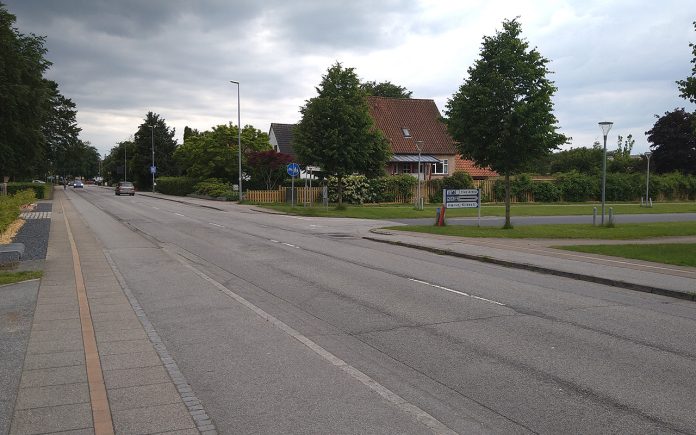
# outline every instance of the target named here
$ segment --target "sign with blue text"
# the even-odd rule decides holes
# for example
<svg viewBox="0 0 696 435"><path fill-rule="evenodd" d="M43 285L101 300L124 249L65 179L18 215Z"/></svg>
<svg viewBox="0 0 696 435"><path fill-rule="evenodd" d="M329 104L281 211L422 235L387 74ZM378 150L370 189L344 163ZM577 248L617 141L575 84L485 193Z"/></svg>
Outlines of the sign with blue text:
<svg viewBox="0 0 696 435"><path fill-rule="evenodd" d="M480 208L480 189L443 189L443 198L446 208Z"/></svg>
<svg viewBox="0 0 696 435"><path fill-rule="evenodd" d="M289 163L287 167L287 173L292 177L296 177L298 176L300 172L300 168L298 164L296 163Z"/></svg>

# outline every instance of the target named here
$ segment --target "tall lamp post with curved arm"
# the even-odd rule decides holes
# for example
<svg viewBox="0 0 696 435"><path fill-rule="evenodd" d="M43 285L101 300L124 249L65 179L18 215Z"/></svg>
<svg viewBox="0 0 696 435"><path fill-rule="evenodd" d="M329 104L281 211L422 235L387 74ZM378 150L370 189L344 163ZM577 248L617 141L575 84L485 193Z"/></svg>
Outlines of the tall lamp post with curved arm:
<svg viewBox="0 0 696 435"><path fill-rule="evenodd" d="M601 200L602 204L601 211L602 214L601 219L601 224L604 225L605 209L606 171L606 149L607 137L608 133L613 126L613 122L606 122L599 122L599 125L603 133L604 144L603 153L602 178L602 185Z"/></svg>
<svg viewBox="0 0 696 435"><path fill-rule="evenodd" d="M242 176L241 143L241 125L240 102L240 82L231 80L230 82L237 85L238 103L238 170L239 174L238 183L239 203L241 204L243 196L242 183Z"/></svg>

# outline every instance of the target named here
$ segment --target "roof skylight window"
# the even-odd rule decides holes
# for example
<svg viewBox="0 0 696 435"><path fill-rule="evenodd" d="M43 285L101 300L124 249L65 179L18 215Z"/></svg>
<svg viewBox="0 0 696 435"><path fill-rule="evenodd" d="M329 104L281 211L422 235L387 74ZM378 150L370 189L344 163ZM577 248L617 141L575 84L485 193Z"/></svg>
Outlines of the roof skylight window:
<svg viewBox="0 0 696 435"><path fill-rule="evenodd" d="M409 130L409 129L404 127L403 129L402 127L402 132L405 138L411 138L411 134Z"/></svg>

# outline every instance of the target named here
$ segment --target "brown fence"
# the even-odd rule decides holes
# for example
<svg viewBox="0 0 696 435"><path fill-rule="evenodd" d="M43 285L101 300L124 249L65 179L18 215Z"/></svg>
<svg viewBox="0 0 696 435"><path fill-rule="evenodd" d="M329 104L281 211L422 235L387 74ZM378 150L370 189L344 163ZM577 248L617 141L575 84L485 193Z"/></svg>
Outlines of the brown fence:
<svg viewBox="0 0 696 435"><path fill-rule="evenodd" d="M252 202L263 203L278 203L289 202L289 198L288 187L281 187L275 190L250 190L245 193L245 199ZM321 202L322 194L322 187L314 187L310 188L300 187L295 187L296 194L295 203L314 203ZM494 198L494 185L497 179L488 179L484 180L473 180L474 188L481 189L482 193L482 198L490 200ZM435 194L436 184L429 181L421 183L422 195L426 203L430 202L430 197ZM396 203L404 203L415 201L417 194L417 186L414 186L411 195L407 198L392 191ZM532 192L526 193L526 202L533 202L534 198ZM511 202L518 202L518 198L512 197Z"/></svg>

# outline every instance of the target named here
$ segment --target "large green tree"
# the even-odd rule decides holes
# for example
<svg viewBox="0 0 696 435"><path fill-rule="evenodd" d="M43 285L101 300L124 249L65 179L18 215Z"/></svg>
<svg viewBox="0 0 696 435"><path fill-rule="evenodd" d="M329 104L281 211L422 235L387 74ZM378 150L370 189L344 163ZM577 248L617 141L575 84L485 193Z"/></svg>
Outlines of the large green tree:
<svg viewBox="0 0 696 435"><path fill-rule="evenodd" d="M179 167L187 176L198 179L217 178L233 183L238 180L238 127L231 124L225 125L219 125L212 128L212 130L201 132L190 130L183 144L177 148L174 156ZM245 125L241 131L242 159L242 173L248 173L246 160L249 152L272 150L268 135L250 125Z"/></svg>
<svg viewBox="0 0 696 435"><path fill-rule="evenodd" d="M107 184L112 184L118 181L127 180L132 181L133 167L133 159L135 148L135 144L130 139L119 143L111 149L108 155L102 160L102 173L104 180Z"/></svg>
<svg viewBox="0 0 696 435"><path fill-rule="evenodd" d="M690 42L689 46L692 50L693 57L691 61L693 65L691 75L685 79L677 81L678 88L679 88L681 97L687 99L692 103L696 103L696 44ZM693 24L696 30L696 20Z"/></svg>
<svg viewBox="0 0 696 435"><path fill-rule="evenodd" d="M692 126L696 123L696 116L681 108L666 113L660 117L656 115L657 120L652 129L646 132L653 154L654 169L659 173L678 171L685 174L696 174L696 135Z"/></svg>
<svg viewBox="0 0 696 435"><path fill-rule="evenodd" d="M302 164L319 165L326 173L335 175L339 180L339 207L342 207L342 179L347 175L359 173L371 176L382 175L390 154L388 143L375 127L369 114L364 92L360 88L360 83L353 68L343 68L339 62L330 67L317 88L317 96L308 100L300 110L302 117L294 132L294 150Z"/></svg>
<svg viewBox="0 0 696 435"><path fill-rule="evenodd" d="M154 142L154 161L156 168L156 176L174 176L179 174L173 156L178 144L174 138L175 130L168 127L164 119L152 112L148 112L143 122L134 136L135 150L132 158L133 166L132 170L133 180L140 189L152 189L152 176L150 169L153 162L153 140ZM150 126L154 126L153 130Z"/></svg>
<svg viewBox="0 0 696 435"><path fill-rule="evenodd" d="M394 84L389 81L381 82L369 81L361 84L360 87L367 95L384 97L395 98L411 98L412 92L401 86Z"/></svg>
<svg viewBox="0 0 696 435"><path fill-rule="evenodd" d="M552 97L557 88L547 77L550 72L547 67L548 61L535 49L530 49L527 41L521 37L521 24L516 19L503 21L503 31L497 31L495 37L484 36L480 57L468 71L469 76L454 95L448 100L446 112L448 130L456 141L460 153L466 158L472 159L483 167L487 166L505 176L505 228L511 228L510 217L510 176L523 172L537 159L546 155L568 141L565 136L557 132L557 120L553 113Z"/></svg>
<svg viewBox="0 0 696 435"><path fill-rule="evenodd" d="M13 27L16 17L7 11L4 4L0 3L0 175L22 178L30 177L36 168L36 162L46 159L42 127L45 117L46 103L48 91L43 74L51 64L44 57L46 50L44 46L44 38L33 35L24 35Z"/></svg>

